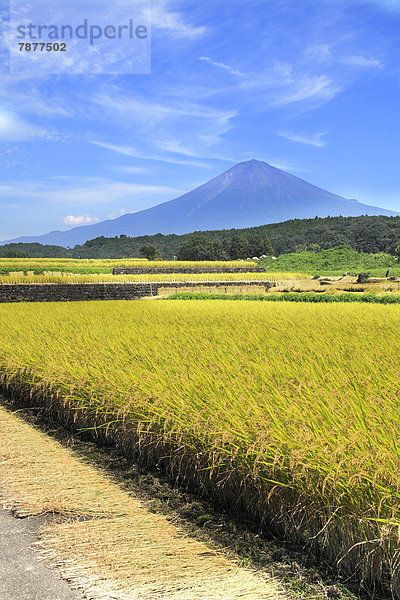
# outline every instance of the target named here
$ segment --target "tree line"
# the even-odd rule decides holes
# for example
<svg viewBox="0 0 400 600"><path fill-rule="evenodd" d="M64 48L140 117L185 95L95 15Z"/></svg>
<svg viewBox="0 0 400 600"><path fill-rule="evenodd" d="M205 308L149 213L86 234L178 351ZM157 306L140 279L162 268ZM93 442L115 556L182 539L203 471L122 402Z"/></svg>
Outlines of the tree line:
<svg viewBox="0 0 400 600"><path fill-rule="evenodd" d="M1 252L20 252L32 257L110 258L123 258L144 256L139 250L145 246L154 246L159 257L169 260L183 252L191 252L196 246L200 253L200 246L204 245L204 252L221 260L223 256L234 259L264 255L270 251L264 244L268 238L276 255L310 250L314 252L343 245L347 245L358 252L371 253L385 252L394 255L400 239L400 217L372 216L359 217L334 217L307 219L298 219L250 228L197 232L181 235L172 234L168 235L157 234L146 236L130 237L123 235L111 238L101 237L89 241L72 249L35 243L21 244L8 244L2 247ZM203 236L199 245L198 235Z"/></svg>

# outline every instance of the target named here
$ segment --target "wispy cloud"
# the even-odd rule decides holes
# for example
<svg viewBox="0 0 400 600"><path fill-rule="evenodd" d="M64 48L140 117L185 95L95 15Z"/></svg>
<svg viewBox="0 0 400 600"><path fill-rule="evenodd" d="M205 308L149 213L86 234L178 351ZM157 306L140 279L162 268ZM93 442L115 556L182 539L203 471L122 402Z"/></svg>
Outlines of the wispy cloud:
<svg viewBox="0 0 400 600"><path fill-rule="evenodd" d="M202 162L182 159L180 159L168 156L163 156L156 153L147 154L144 152L132 146L128 146L96 141L91 141L89 143L122 155L134 158L145 160L162 162L172 164L189 165L199 167L208 167L208 165Z"/></svg>
<svg viewBox="0 0 400 600"><path fill-rule="evenodd" d="M238 85L236 91L241 90L246 96L247 103L258 104L258 110L267 110L272 107L298 104L301 111L305 106L314 107L329 101L342 91L345 87L334 74L313 74L314 69L307 64L277 60L268 68L263 71L249 73Z"/></svg>
<svg viewBox="0 0 400 600"><path fill-rule="evenodd" d="M116 144L110 139L104 140L105 145L114 146L114 150L132 156L161 160L172 163L193 164L192 158L210 155L210 147L215 147L221 142L223 137L232 127L234 118L239 114L236 109L226 108L194 101L191 93L181 89L179 93L164 90L162 101L146 99L137 94L132 93L128 95L115 86L103 89L101 93L93 96L93 102L98 115L100 107L103 118L115 123L116 127L135 141L135 145Z"/></svg>
<svg viewBox="0 0 400 600"><path fill-rule="evenodd" d="M192 24L185 20L181 13L169 7L170 3L166 0L153 0L151 11L144 11L145 16L147 16L152 25L152 28L167 32L169 34L175 37L192 39L203 35L208 29L204 26L200 26Z"/></svg>
<svg viewBox="0 0 400 600"><path fill-rule="evenodd" d="M162 103L152 101L134 94L128 95L119 89L115 87L96 95L92 98L92 102L98 105L107 112L115 114L115 112L124 117L126 123L127 116L130 122L135 122L139 119L148 125L174 118L197 118L209 121L215 120L222 124L228 123L230 119L237 115L237 111L232 109L224 110L201 104L192 101L185 98L172 98L169 102L165 101Z"/></svg>
<svg viewBox="0 0 400 600"><path fill-rule="evenodd" d="M323 147L327 145L326 141L322 139L325 133L321 132L310 135L295 133L296 132L281 131L277 133L281 137L290 141L312 146L317 147Z"/></svg>
<svg viewBox="0 0 400 600"><path fill-rule="evenodd" d="M156 143L157 147L161 150L168 153L181 155L186 156L190 158L204 158L201 156L199 156L198 151L195 150L192 145L185 144L178 140L168 137L169 138L157 140Z"/></svg>
<svg viewBox="0 0 400 600"><path fill-rule="evenodd" d="M35 77L19 75L15 75L12 77L4 77L0 79L0 95L2 99L2 106L14 111L17 106L19 112L28 115L35 115L39 117L74 117L79 111L77 106L68 102L64 94L61 86L53 88L50 94L49 90L44 91L44 79Z"/></svg>
<svg viewBox="0 0 400 600"><path fill-rule="evenodd" d="M380 60L372 58L367 58L363 56L359 55L354 55L343 58L343 62L351 66L366 68L378 68L382 70L383 66Z"/></svg>
<svg viewBox="0 0 400 600"><path fill-rule="evenodd" d="M314 63L325 63L325 65L329 64L332 66L344 65L348 66L366 68L383 68L382 60L372 57L367 57L361 54L355 55L346 55L344 51L339 49L334 49L332 45L323 43L310 46L308 46L304 52L304 57L307 62L312 65Z"/></svg>
<svg viewBox="0 0 400 600"><path fill-rule="evenodd" d="M24 120L17 115L7 110L0 109L0 140L5 141L12 141L16 142L23 141L28 141L37 138L48 138L51 136L45 130L38 126Z"/></svg>
<svg viewBox="0 0 400 600"><path fill-rule="evenodd" d="M121 173L132 175L138 175L149 174L150 170L144 167L140 167L132 165L123 165L119 166L114 166L114 171Z"/></svg>
<svg viewBox="0 0 400 600"><path fill-rule="evenodd" d="M244 73L222 62L217 62L208 57L202 56L198 59L205 62L209 64L227 71L231 74L234 75L244 77L245 75Z"/></svg>
<svg viewBox="0 0 400 600"><path fill-rule="evenodd" d="M328 101L342 91L343 86L335 83L331 78L325 75L314 76L304 75L298 78L294 77L291 81L287 81L286 85L282 86L272 103L275 105L293 104L298 102L311 101Z"/></svg>
<svg viewBox="0 0 400 600"><path fill-rule="evenodd" d="M180 193L180 189L168 186L146 185L113 180L100 177L82 177L54 176L42 181L7 181L0 184L0 198L11 198L28 199L34 202L53 204L60 203L71 207L82 206L100 206L122 201L126 204L128 203L135 209L135 204L140 204L140 208L149 201L163 201L167 196L171 198Z"/></svg>
<svg viewBox="0 0 400 600"><path fill-rule="evenodd" d="M315 44L307 47L304 52L304 56L307 61L311 61L321 63L331 60L332 58L331 46L326 43L318 43L320 44Z"/></svg>

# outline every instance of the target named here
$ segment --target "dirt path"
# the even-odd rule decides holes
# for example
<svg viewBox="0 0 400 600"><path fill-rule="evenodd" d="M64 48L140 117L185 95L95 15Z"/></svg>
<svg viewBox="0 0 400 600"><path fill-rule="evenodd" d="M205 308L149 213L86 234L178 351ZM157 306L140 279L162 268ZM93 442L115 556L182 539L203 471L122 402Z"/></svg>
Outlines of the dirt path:
<svg viewBox="0 0 400 600"><path fill-rule="evenodd" d="M22 519L17 519L8 511L0 509L0 600L82 600L82 596L77 592L71 589L68 584L59 577L55 571L50 569L46 562L40 559L37 552L32 549L32 545L37 541L36 530L43 521L42 517L33 517Z"/></svg>

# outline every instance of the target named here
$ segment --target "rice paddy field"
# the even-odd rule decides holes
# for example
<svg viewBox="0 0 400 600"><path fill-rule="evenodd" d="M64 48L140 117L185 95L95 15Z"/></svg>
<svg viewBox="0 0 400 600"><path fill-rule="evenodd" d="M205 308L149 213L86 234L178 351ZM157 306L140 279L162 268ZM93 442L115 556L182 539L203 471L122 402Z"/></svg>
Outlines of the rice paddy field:
<svg viewBox="0 0 400 600"><path fill-rule="evenodd" d="M292 280L297 283L302 279L311 280L310 276L301 274L283 273L262 273L258 272L220 273L161 273L151 274L147 273L123 275L101 274L80 274L66 272L46 271L40 274L36 274L32 271L10 271L8 274L0 275L0 284L55 283L53 284L64 283L94 283L127 282L150 282L215 281L272 281L284 284Z"/></svg>
<svg viewBox="0 0 400 600"><path fill-rule="evenodd" d="M21 403L45 406L78 428L97 428L93 432L169 472L180 481L194 485L218 502L234 506L292 541L308 547L369 592L379 589L400 597L400 447L399 422L400 378L400 307L395 305L342 304L184 300L177 302L131 302L123 301L0 305L0 373L3 388L20 397Z"/></svg>
<svg viewBox="0 0 400 600"><path fill-rule="evenodd" d="M80 274L111 274L113 268L124 267L139 268L148 269L155 268L159 269L184 268L198 269L203 268L234 268L255 267L256 263L252 261L151 261L145 259L76 259L54 258L0 258L0 274L4 275L13 272L30 272L36 275L51 271Z"/></svg>

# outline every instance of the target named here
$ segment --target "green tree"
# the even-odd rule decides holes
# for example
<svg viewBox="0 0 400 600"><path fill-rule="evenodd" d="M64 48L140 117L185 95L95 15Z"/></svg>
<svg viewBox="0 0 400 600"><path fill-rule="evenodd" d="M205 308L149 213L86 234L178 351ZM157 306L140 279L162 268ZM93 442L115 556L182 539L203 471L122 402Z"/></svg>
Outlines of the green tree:
<svg viewBox="0 0 400 600"><path fill-rule="evenodd" d="M249 247L248 240L243 236L235 235L231 240L228 248L229 258L232 260L239 259L243 259L247 258L248 254L248 245Z"/></svg>
<svg viewBox="0 0 400 600"><path fill-rule="evenodd" d="M0 258L28 258L30 257L29 254L21 252L13 251L1 251L0 254Z"/></svg>
<svg viewBox="0 0 400 600"><path fill-rule="evenodd" d="M211 240L212 256L211 260L227 260L229 259L229 255L226 251L224 243L219 239Z"/></svg>
<svg viewBox="0 0 400 600"><path fill-rule="evenodd" d="M267 256L273 256L274 254L274 252L271 241L268 236L265 236L264 245L265 243L263 255L264 254Z"/></svg>
<svg viewBox="0 0 400 600"><path fill-rule="evenodd" d="M140 255L149 260L159 260L161 259L161 255L159 251L154 245L148 244L143 244L139 249L139 251Z"/></svg>
<svg viewBox="0 0 400 600"><path fill-rule="evenodd" d="M264 238L260 235L250 235L248 238L248 257L252 258L253 257L259 257L264 254L265 244Z"/></svg>
<svg viewBox="0 0 400 600"><path fill-rule="evenodd" d="M227 257L225 253L223 245L220 240L212 240L207 235L201 234L194 234L187 240L180 245L177 255L178 260L200 261L205 260L225 260Z"/></svg>
<svg viewBox="0 0 400 600"><path fill-rule="evenodd" d="M398 258L399 263L400 261L400 242L399 242L395 249L395 254Z"/></svg>

